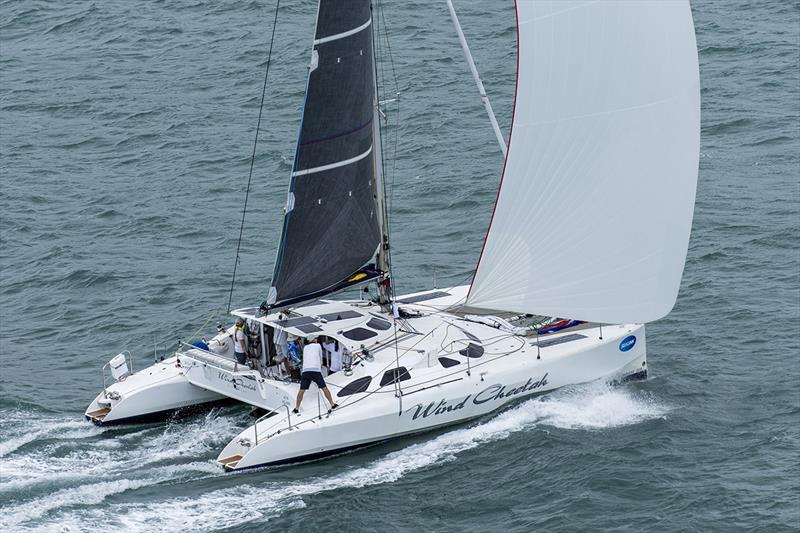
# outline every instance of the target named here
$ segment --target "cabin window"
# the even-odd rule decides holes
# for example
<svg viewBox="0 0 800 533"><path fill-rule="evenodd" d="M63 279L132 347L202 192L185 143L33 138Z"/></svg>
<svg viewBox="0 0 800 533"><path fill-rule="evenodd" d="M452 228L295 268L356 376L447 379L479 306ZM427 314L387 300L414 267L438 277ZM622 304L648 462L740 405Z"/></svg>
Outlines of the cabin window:
<svg viewBox="0 0 800 533"><path fill-rule="evenodd" d="M477 358L481 357L484 353L484 348L477 344L473 343L469 343L467 347L459 351L461 355L472 358Z"/></svg>
<svg viewBox="0 0 800 533"><path fill-rule="evenodd" d="M382 387L386 385L394 383L411 379L411 377L408 371L405 367L398 367L385 372L381 380L380 385Z"/></svg>
<svg viewBox="0 0 800 533"><path fill-rule="evenodd" d="M367 322L366 326L373 329L382 331L387 330L392 326L388 321L381 319L376 318L372 318Z"/></svg>
<svg viewBox="0 0 800 533"><path fill-rule="evenodd" d="M343 331L342 335L350 340L359 341L365 340L378 335L377 333L368 329L358 327L344 332Z"/></svg>
<svg viewBox="0 0 800 533"><path fill-rule="evenodd" d="M480 342L480 339L473 334L465 330L462 330L467 337L472 340L476 342Z"/></svg>
<svg viewBox="0 0 800 533"><path fill-rule="evenodd" d="M450 358L444 357L439 357L438 359L441 365L445 368L447 368L460 364L460 362L456 360Z"/></svg>
<svg viewBox="0 0 800 533"><path fill-rule="evenodd" d="M345 386L337 393L337 397L342 397L364 392L369 386L371 382L372 376L364 376L353 381L349 383Z"/></svg>

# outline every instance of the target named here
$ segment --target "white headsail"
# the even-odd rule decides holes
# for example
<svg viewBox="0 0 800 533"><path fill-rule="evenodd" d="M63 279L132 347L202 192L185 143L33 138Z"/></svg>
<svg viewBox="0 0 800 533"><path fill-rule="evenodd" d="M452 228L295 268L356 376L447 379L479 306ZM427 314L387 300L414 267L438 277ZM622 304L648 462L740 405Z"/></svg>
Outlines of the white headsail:
<svg viewBox="0 0 800 533"><path fill-rule="evenodd" d="M472 307L541 314L610 323L655 321L667 314L675 303L685 261L693 213L699 158L700 103L698 59L690 5L684 1L555 1L517 0L518 56L517 93L507 160L495 211L466 304Z"/></svg>

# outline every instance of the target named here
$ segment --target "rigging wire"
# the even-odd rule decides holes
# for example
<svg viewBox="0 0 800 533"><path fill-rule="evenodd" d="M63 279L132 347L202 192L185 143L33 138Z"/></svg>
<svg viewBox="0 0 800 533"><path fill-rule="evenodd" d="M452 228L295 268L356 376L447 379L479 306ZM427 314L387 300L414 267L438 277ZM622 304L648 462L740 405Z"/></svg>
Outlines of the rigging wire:
<svg viewBox="0 0 800 533"><path fill-rule="evenodd" d="M379 84L385 86L387 82L387 76L385 70L384 42L392 72L392 80L394 86L397 118L394 124L392 138L388 139L388 128L387 132L387 141L392 143L391 155L382 159L384 182L389 184L389 194L384 196L384 200L386 215L386 233L391 236L391 212L393 205L393 191L396 171L398 130L400 118L399 104L400 96L395 67L388 36L388 27L386 23L384 4L381 0L375 0L377 19L375 26L374 43L376 60L375 64L376 74L380 73ZM396 295L391 260L388 261L389 276L392 280L391 291L391 299L394 300ZM391 158L392 162L391 173L387 173L385 162L386 158ZM387 126L389 122L388 115L384 115ZM386 95L384 90L384 98Z"/></svg>
<svg viewBox="0 0 800 533"><path fill-rule="evenodd" d="M247 185L237 246L227 309L228 314L230 312L233 292L235 283L236 273L239 261L240 250L251 184L256 154L261 121L269 71L277 22L280 0L277 0L275 10L267 60L257 123Z"/></svg>
<svg viewBox="0 0 800 533"><path fill-rule="evenodd" d="M396 115L397 115L393 140L392 157L392 170L391 174L392 178L390 190L391 199L393 200L393 192L395 177L397 154L397 148L399 136L400 112L400 94L395 65L388 35L388 26L386 22L384 9L381 4L380 14L381 20L384 30L383 35L387 50L391 68L396 100Z"/></svg>
<svg viewBox="0 0 800 533"><path fill-rule="evenodd" d="M393 195L396 176L397 151L399 135L400 117L400 94L395 65L388 34L388 26L386 22L385 13L382 2L380 5L380 22L383 28L383 38L385 43L392 74L392 79L395 91L396 111L396 119L394 127L394 134L392 138L392 154L391 158L392 162L390 187L389 196L389 207L393 206L394 194ZM387 217L391 218L391 211L387 211ZM391 219L388 224L391 225Z"/></svg>

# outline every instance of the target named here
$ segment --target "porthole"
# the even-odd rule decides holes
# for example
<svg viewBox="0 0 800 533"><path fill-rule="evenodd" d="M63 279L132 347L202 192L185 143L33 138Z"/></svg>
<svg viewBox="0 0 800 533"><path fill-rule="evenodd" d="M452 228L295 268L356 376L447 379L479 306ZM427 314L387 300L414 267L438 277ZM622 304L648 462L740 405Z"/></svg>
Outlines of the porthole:
<svg viewBox="0 0 800 533"><path fill-rule="evenodd" d="M411 377L408 371L405 367L398 367L385 372L381 380L380 385L382 387L386 385L394 383L411 379Z"/></svg>

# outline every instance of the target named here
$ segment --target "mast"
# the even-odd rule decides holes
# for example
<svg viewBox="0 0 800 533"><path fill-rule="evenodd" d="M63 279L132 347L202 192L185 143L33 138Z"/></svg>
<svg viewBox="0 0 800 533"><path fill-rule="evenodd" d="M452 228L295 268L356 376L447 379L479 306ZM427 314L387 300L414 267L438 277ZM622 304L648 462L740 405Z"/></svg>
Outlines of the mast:
<svg viewBox="0 0 800 533"><path fill-rule="evenodd" d="M375 23L375 13L376 5L372 2L370 7L373 21L372 31L373 35L373 56L374 60L373 79L375 91L373 101L373 131L375 162L375 199L380 215L381 242L377 254L377 268L384 274L378 281L378 296L379 304L386 305L391 301L391 259L389 239L389 227L384 168L384 160L382 146L381 113L378 92L377 61L379 60L377 52L378 29Z"/></svg>

